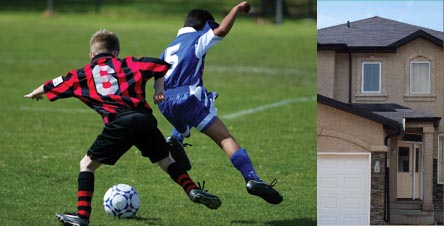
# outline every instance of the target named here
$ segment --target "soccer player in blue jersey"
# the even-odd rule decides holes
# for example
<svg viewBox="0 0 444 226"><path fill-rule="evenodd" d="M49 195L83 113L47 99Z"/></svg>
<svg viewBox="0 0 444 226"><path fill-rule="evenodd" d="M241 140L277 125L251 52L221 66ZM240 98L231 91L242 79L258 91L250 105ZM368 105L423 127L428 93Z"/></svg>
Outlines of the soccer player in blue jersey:
<svg viewBox="0 0 444 226"><path fill-rule="evenodd" d="M219 24L215 22L213 16L208 11L199 9L191 10L185 20L184 25L178 32L177 36L162 53L161 58L172 65L165 76L165 101L158 105L161 112L174 127L172 134L166 140L173 147L172 155L175 160L187 164L189 169L191 166L183 148L183 139L190 136L190 130L193 126L208 136L227 154L235 168L239 170L245 180L248 193L258 196L273 204L279 204L283 199L282 195L273 188L277 180L269 184L260 179L245 149L240 146L217 115L214 104L218 93L208 92L204 86L202 78L206 53L212 47L217 44L228 34L234 23L239 12L248 13L251 7L249 3L245 1L235 5Z"/></svg>
<svg viewBox="0 0 444 226"><path fill-rule="evenodd" d="M157 163L175 182L181 186L192 201L206 206L211 209L216 209L222 204L219 198L203 190L195 184L181 164L174 161L169 155L171 147L167 144L161 132L157 127L157 121L152 114L152 110L145 98L145 85L148 79L155 78L155 93L153 99L156 104L164 100L164 75L171 66L162 60L148 57L137 58L133 57L117 58L120 48L119 41L115 33L105 30L100 30L93 35L90 42L90 51L91 62L80 69L69 71L66 75L49 80L24 97L38 100L42 99L44 94L51 102L63 98L74 97L79 99L102 116L105 125L102 131L80 162L80 172L78 177L77 212L56 213L56 216L63 225L88 226L89 222L95 180L94 173L96 169L103 164L114 165L132 146L136 146L141 152L144 157L148 157L153 163Z"/></svg>

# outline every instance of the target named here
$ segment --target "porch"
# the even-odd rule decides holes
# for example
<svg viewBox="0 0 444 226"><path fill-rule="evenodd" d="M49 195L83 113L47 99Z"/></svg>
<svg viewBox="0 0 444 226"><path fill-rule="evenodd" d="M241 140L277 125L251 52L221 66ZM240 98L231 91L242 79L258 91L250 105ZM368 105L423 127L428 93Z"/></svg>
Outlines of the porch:
<svg viewBox="0 0 444 226"><path fill-rule="evenodd" d="M400 199L396 201L390 202L390 224L402 224L415 225L422 224L420 225L429 224L434 224L434 211L426 211L422 210L423 202L422 200L416 200Z"/></svg>

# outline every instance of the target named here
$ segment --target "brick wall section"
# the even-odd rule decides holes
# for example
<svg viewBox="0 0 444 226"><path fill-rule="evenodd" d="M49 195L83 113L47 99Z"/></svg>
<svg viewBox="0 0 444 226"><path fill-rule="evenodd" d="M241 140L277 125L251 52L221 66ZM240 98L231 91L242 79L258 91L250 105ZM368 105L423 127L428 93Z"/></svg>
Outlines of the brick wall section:
<svg viewBox="0 0 444 226"><path fill-rule="evenodd" d="M385 188L385 179L386 153L382 152L372 152L371 155L371 200L370 225L381 225L386 224L384 220L384 210ZM376 161L380 161L380 172L375 172L375 165Z"/></svg>
<svg viewBox="0 0 444 226"><path fill-rule="evenodd" d="M443 192L443 185L441 184L437 184L437 170L438 172L437 163L437 159L434 159L433 162L433 202L435 210L435 219L436 223L441 224L443 224L443 212L442 214L443 208L443 197L444 199Z"/></svg>

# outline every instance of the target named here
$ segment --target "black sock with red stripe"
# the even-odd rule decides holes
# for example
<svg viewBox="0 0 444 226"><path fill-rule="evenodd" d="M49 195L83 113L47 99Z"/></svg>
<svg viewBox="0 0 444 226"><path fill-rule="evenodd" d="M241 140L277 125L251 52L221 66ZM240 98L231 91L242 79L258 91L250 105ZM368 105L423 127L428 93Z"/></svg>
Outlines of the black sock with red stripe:
<svg viewBox="0 0 444 226"><path fill-rule="evenodd" d="M176 162L175 162L168 166L168 167L167 171L171 178L178 184L183 188L187 195L193 189L194 189L198 188L194 182L190 177L186 171Z"/></svg>
<svg viewBox="0 0 444 226"><path fill-rule="evenodd" d="M94 173L90 172L81 172L79 173L78 182L78 213L79 217L85 218L88 219L90 218L91 210L91 202L94 190Z"/></svg>

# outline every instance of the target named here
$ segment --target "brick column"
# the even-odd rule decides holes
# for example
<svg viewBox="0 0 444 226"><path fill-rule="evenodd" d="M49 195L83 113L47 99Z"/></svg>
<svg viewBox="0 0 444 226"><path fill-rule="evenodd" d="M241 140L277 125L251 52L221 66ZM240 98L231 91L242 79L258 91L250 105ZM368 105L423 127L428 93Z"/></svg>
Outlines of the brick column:
<svg viewBox="0 0 444 226"><path fill-rule="evenodd" d="M433 201L433 163L434 131L435 131L434 127L423 127L424 139L424 158L423 162L424 166L423 179L424 184L423 185L424 191L423 210L432 211L434 210Z"/></svg>

